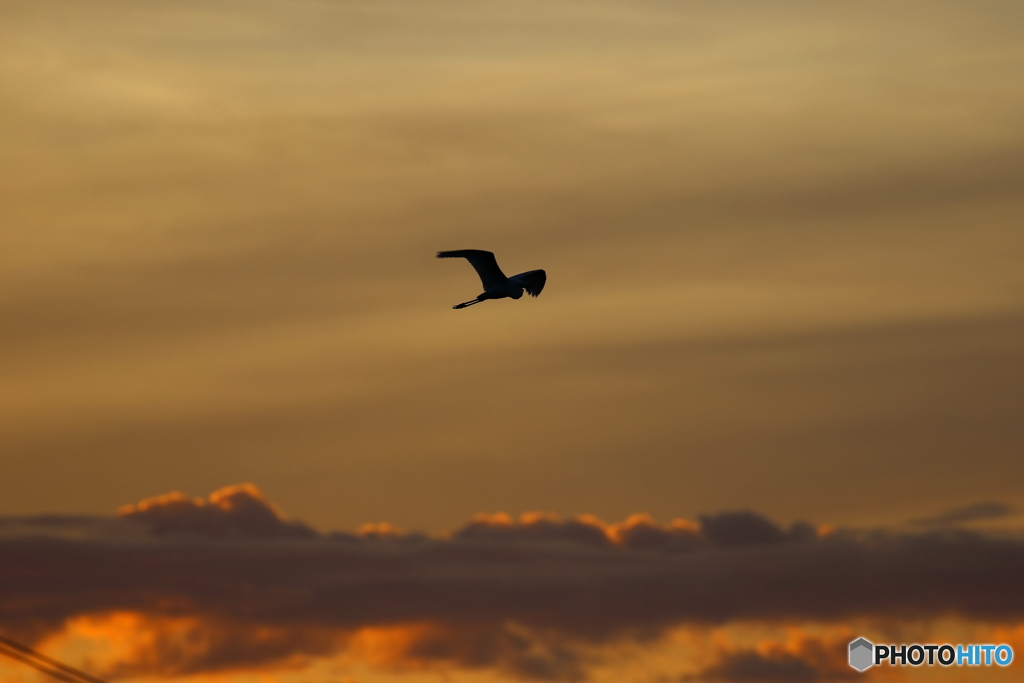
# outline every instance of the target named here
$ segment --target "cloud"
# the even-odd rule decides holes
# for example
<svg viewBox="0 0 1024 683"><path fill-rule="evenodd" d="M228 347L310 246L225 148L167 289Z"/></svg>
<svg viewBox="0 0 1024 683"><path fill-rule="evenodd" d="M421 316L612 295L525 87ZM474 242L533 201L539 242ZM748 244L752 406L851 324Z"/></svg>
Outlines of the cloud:
<svg viewBox="0 0 1024 683"><path fill-rule="evenodd" d="M688 674L682 677L681 681L698 681L710 683L817 683L823 681L838 681L852 679L862 675L850 669L846 661L846 649L848 640L831 640L802 636L788 643L766 641L753 648L727 648L720 650L717 661L696 674Z"/></svg>
<svg viewBox="0 0 1024 683"><path fill-rule="evenodd" d="M454 533L453 538L466 540L531 541L562 541L602 547L611 545L605 526L596 518L584 517L564 520L555 515L540 513L526 513L516 520L503 512L492 515L480 515Z"/></svg>
<svg viewBox="0 0 1024 683"><path fill-rule="evenodd" d="M294 622L272 623L266 620L250 621L221 614L172 615L118 611L74 618L65 629L75 635L114 644L114 651L103 657L93 656L84 667L106 678L145 676L178 677L204 672L228 670L234 668L256 668L269 664L298 665L311 657L328 655L341 647L343 634L326 624Z"/></svg>
<svg viewBox="0 0 1024 683"><path fill-rule="evenodd" d="M462 540L493 541L543 541L576 543L596 547L618 546L635 549L684 551L695 549L709 542L709 537L702 535L700 525L678 518L666 524L659 524L651 516L644 513L635 514L620 523L607 524L590 514L566 519L550 513L533 512L525 513L516 519L505 513L479 515L470 522L453 533L452 538Z"/></svg>
<svg viewBox="0 0 1024 683"><path fill-rule="evenodd" d="M258 667L267 665L300 667L313 658L343 651L375 668L403 672L455 667L463 669L493 668L520 679L574 681L586 678L585 665L595 659L591 650L565 634L552 632L538 633L518 624L482 622L466 623L418 622L347 629L322 624L289 622L274 624L217 616L167 616L125 612L71 619L65 631L78 638L115 642L114 651L90 658L86 668L109 678L144 676L178 677L205 672Z"/></svg>
<svg viewBox="0 0 1024 683"><path fill-rule="evenodd" d="M493 667L519 679L577 681L586 677L585 666L592 657L586 648L566 635L553 632L539 633L516 623L484 623L452 624L424 622L390 627L361 629L349 641L348 646L369 663L399 670L428 668L440 665L453 665L468 669Z"/></svg>
<svg viewBox="0 0 1024 683"><path fill-rule="evenodd" d="M798 540L804 538L813 538L816 530L808 524L796 524L787 532L761 515L747 511L721 513L716 516L701 516L700 521L701 533L713 544L726 547L779 543L789 540Z"/></svg>
<svg viewBox="0 0 1024 683"><path fill-rule="evenodd" d="M677 552L692 551L704 546L734 547L775 543L812 538L818 533L812 525L797 523L787 530L758 514L746 510L702 516L699 523L677 518L666 524L659 524L648 514L638 513L619 523L607 524L590 514L568 519L551 513L534 512L521 515L518 520L505 513L479 515L451 535L454 539L484 541L542 541L576 543L596 547L618 546L632 549Z"/></svg>
<svg viewBox="0 0 1024 683"><path fill-rule="evenodd" d="M132 645L100 669L112 675L182 675L195 672L265 667L348 650L387 667L494 667L523 679L576 680L585 676L595 648L611 643L647 641L678 625L716 625L739 621L836 623L862 618L893 620L951 616L980 620L1018 620L1024 617L1024 596L1017 588L1024 569L1024 539L945 529L912 533L841 530L821 534L805 523L785 528L753 512L731 512L662 524L643 514L611 525L593 517L563 518L549 514L479 516L444 538L405 533L387 525L372 525L359 534L320 535L283 517L253 486L225 488L202 501L174 493L122 509L120 524L143 525L148 534L46 536L41 525L32 533L0 540L0 628L36 643L80 623L107 623L108 631L135 634ZM752 669L800 674L812 650L728 652L705 674L725 680Z"/></svg>
<svg viewBox="0 0 1024 683"><path fill-rule="evenodd" d="M208 499L193 498L177 491L143 500L139 503L122 507L118 511L119 517L147 524L153 533L158 535L184 533L217 538L231 536L262 538L289 537L312 537L317 533L302 523L285 521L277 507L268 501L257 487L251 484L242 484L222 488L212 493Z"/></svg>
<svg viewBox="0 0 1024 683"><path fill-rule="evenodd" d="M937 516L913 520L913 524L920 526L942 527L947 526L953 526L964 523L993 520L1010 516L1014 511L1010 506L996 502L981 502L967 506L951 509Z"/></svg>
<svg viewBox="0 0 1024 683"><path fill-rule="evenodd" d="M692 522L678 518L665 525L660 525L648 514L637 514L631 516L621 523L609 526L606 533L615 544L632 549L676 551L694 550L705 544L708 537L702 534L702 527Z"/></svg>

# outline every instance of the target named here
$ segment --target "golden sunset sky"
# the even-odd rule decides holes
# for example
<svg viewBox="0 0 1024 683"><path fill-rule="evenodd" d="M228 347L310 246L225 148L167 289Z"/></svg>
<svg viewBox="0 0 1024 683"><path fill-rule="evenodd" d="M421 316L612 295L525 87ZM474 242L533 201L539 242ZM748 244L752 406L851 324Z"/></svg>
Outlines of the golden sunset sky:
<svg viewBox="0 0 1024 683"><path fill-rule="evenodd" d="M292 518L327 533L377 521L435 535L453 532L479 513L594 515L609 524L646 512L659 523L749 509L787 529L797 520L843 528L925 529L965 516L1001 533L1022 527L1024 474L1024 5L1018 0L945 1L447 0L0 0L0 517L113 514L120 506L174 490L201 497L226 485L251 482ZM491 249L508 275L543 267L549 278L542 296L450 310L480 292L480 282L466 261L434 259L437 250ZM75 617L79 634L140 617L128 612ZM833 622L819 639L838 642L850 634ZM790 632L786 652L812 648ZM361 683L384 673L345 673ZM692 631L673 640L697 648ZM714 678L715 664L691 666Z"/></svg>

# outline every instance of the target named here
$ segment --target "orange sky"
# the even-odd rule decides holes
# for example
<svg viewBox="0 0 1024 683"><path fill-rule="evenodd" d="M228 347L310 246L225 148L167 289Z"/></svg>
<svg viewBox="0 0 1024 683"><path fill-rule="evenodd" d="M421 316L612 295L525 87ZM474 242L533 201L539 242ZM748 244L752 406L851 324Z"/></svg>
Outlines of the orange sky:
<svg viewBox="0 0 1024 683"><path fill-rule="evenodd" d="M662 522L730 510L753 509L783 524L898 525L979 504L995 504L992 526L1018 528L1024 501L1024 126L1024 11L1017 0L812 2L366 0L169 0L162 2L38 0L0 3L0 484L0 516L52 513L109 514L125 503L174 490L202 496L224 485L253 481L289 514L322 530L353 530L370 521L439 534L480 513L543 511L615 520L646 511ZM542 297L450 310L480 290L467 263L434 259L437 249L492 249L508 274L544 267L549 280Z"/></svg>
<svg viewBox="0 0 1024 683"><path fill-rule="evenodd" d="M197 494L238 481L254 480L297 516L330 528L383 519L411 528L443 529L479 511L544 509L618 517L643 509L662 517L749 506L786 519L889 522L983 499L1020 503L1024 284L1021 12L1018 3L704 3L242 2L42 2L0 5L0 220L0 445L7 465L0 496L6 512L99 511L174 488ZM550 281L542 298L450 311L479 288L467 264L434 260L436 249L490 248L508 272L546 268Z"/></svg>

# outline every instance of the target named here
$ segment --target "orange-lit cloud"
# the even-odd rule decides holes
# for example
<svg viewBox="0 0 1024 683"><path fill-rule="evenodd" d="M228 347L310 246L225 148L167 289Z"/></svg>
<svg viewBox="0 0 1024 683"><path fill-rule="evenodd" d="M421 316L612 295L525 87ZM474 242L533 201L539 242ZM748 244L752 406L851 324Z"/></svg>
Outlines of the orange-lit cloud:
<svg viewBox="0 0 1024 683"><path fill-rule="evenodd" d="M551 513L531 512L522 514L517 520L505 513L479 515L451 535L455 539L539 541L561 541L601 547L614 545L633 548L691 550L702 542L699 525L678 518L664 525L659 524L648 514L635 514L620 523L607 524L591 514L566 519Z"/></svg>
<svg viewBox="0 0 1024 683"><path fill-rule="evenodd" d="M799 523L786 530L762 516L748 511L741 511L701 517L699 523L677 518L666 524L659 524L649 514L637 513L618 523L607 524L591 514L566 519L552 513L535 512L522 514L517 521L506 513L481 514L452 534L455 539L537 541L559 541L598 546L617 546L634 549L673 551L693 550L703 546L732 546L768 544L813 537L822 532L807 524Z"/></svg>
<svg viewBox="0 0 1024 683"><path fill-rule="evenodd" d="M393 626L361 628L357 631L346 646L350 652L372 665L399 670L422 670L443 667L454 667L466 669L494 668L519 679L576 681L584 678L586 664L597 659L593 650L568 634L551 631L537 632L520 624L489 621L456 623L424 622Z"/></svg>
<svg viewBox="0 0 1024 683"><path fill-rule="evenodd" d="M69 619L61 633L54 636L55 642L74 637L88 641L94 646L84 666L106 677L119 678L143 675L165 677L177 677L203 672L214 672L245 668L253 669L272 663L275 668L298 668L312 657L327 655L337 650L343 641L343 633L329 625L298 621L274 623L233 618L226 614L202 614L170 616L152 612L115 611L81 616Z"/></svg>
<svg viewBox="0 0 1024 683"><path fill-rule="evenodd" d="M684 675L680 681L698 681L709 683L814 683L825 681L837 681L852 680L865 675L850 668L847 662L847 647L851 637L832 639L811 636L798 633L785 642L765 640L750 648L728 646L720 648L716 656L716 661L697 673Z"/></svg>
<svg viewBox="0 0 1024 683"><path fill-rule="evenodd" d="M524 541L547 541L577 543L599 547L618 546L637 549L682 551L695 549L703 545L722 546L774 543L814 536L820 531L806 524L796 524L787 530L752 512L733 512L701 517L699 523L677 518L661 525L646 513L633 514L621 522L609 524L592 515L564 518L554 513L528 512L516 518L501 512L478 515L450 535L455 540ZM117 513L120 518L143 523L154 535L181 534L215 537L284 538L315 537L318 533L300 522L286 520L282 512L253 484L242 484L221 488L205 499L174 492L146 499L120 508ZM363 538L398 538L408 536L402 529L386 522L362 524L356 535Z"/></svg>
<svg viewBox="0 0 1024 683"><path fill-rule="evenodd" d="M212 493L207 500L187 496L179 491L146 499L136 504L124 506L117 511L120 517L147 523L154 534L187 533L205 536L222 537L232 535L263 538L278 537L311 537L316 533L301 523L285 521L279 510L252 484L243 484L223 488Z"/></svg>

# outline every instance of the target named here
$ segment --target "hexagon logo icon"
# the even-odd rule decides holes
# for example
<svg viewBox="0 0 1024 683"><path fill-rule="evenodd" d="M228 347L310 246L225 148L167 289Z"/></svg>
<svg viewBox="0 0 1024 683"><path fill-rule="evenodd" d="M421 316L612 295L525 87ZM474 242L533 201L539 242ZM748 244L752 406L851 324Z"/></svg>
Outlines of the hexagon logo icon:
<svg viewBox="0 0 1024 683"><path fill-rule="evenodd" d="M873 644L865 639L861 637L849 644L849 663L852 668L862 672L873 665Z"/></svg>

